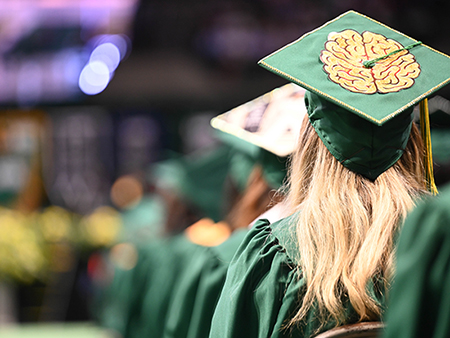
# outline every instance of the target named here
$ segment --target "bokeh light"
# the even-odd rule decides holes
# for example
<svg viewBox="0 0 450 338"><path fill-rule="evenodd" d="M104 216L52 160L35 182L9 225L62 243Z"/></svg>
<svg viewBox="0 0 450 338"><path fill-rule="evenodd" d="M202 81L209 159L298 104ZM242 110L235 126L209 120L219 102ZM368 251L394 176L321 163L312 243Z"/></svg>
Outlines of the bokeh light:
<svg viewBox="0 0 450 338"><path fill-rule="evenodd" d="M110 73L114 72L119 64L121 57L120 52L116 45L112 43L108 42L109 43L104 43L96 47L91 54L89 62L92 63L99 61L105 64L108 68Z"/></svg>
<svg viewBox="0 0 450 338"><path fill-rule="evenodd" d="M79 87L85 94L89 95L93 95L98 94L104 90L107 86L110 80L110 74L108 66L104 62L100 61L93 61L95 62L90 62L85 66L81 72L79 79Z"/></svg>
<svg viewBox="0 0 450 338"><path fill-rule="evenodd" d="M112 35L106 34L102 34L104 35L99 35L93 38L89 43L91 45L95 48L103 44L110 43L117 47L120 53L120 60L123 60L129 53L131 44L131 40L128 36L121 34L116 34Z"/></svg>
<svg viewBox="0 0 450 338"><path fill-rule="evenodd" d="M123 270L130 270L136 266L138 259L138 253L136 248L133 244L129 243L119 243L111 248L110 253L110 259L115 265Z"/></svg>
<svg viewBox="0 0 450 338"><path fill-rule="evenodd" d="M117 207L121 208L125 208L129 207L134 206L139 203L143 196L143 187L140 181L134 177L130 175L126 175L117 179L112 186L110 195L112 201Z"/></svg>
<svg viewBox="0 0 450 338"><path fill-rule="evenodd" d="M88 44L93 49L90 55L89 60L81 72L79 78L79 87L84 94L91 95L95 95L100 93L105 90L113 76L120 62L124 59L128 52L130 43L126 37L121 35L109 35L105 34L94 37Z"/></svg>

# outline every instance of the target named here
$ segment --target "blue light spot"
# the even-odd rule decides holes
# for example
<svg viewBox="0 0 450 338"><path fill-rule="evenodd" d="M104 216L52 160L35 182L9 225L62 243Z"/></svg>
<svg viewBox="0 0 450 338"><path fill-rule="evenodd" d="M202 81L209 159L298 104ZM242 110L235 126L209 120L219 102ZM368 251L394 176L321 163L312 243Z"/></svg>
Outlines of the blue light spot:
<svg viewBox="0 0 450 338"><path fill-rule="evenodd" d="M110 73L108 67L104 62L100 61L94 61L88 63L81 72L79 79L79 87L85 94L89 95L93 95L98 94L104 90L107 86L111 78Z"/></svg>
<svg viewBox="0 0 450 338"><path fill-rule="evenodd" d="M116 45L112 43L108 42L109 43L104 43L96 47L91 54L90 59L90 63L101 62L106 65L110 73L114 72L118 65L121 59L120 52Z"/></svg>

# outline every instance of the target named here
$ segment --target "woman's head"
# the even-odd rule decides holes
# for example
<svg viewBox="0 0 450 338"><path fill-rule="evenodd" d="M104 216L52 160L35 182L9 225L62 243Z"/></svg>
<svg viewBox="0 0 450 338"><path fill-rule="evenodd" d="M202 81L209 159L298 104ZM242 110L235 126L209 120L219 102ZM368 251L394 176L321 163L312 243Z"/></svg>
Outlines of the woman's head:
<svg viewBox="0 0 450 338"><path fill-rule="evenodd" d="M289 177L289 194L293 210L297 210L299 205L311 194L311 189L323 185L328 186L331 179L346 179L346 175L352 181L361 183L361 187L365 186L376 185L377 180L372 180L346 168L334 157L325 145L310 122L306 115L302 124L297 148L292 156L291 161ZM404 177L404 183L410 190L413 195L415 190L421 192L426 188L426 184L423 172L423 165L424 149L423 142L418 129L415 124L411 123L410 132L405 141L406 146L402 151L402 156L388 169L381 174L381 177L389 177L397 175ZM362 189L361 193L367 190Z"/></svg>

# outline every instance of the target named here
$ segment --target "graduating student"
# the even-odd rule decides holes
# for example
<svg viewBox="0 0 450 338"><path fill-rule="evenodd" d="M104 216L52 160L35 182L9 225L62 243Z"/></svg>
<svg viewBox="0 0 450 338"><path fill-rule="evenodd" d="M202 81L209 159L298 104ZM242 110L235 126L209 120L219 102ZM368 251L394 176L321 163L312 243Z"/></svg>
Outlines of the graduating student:
<svg viewBox="0 0 450 338"><path fill-rule="evenodd" d="M151 240L146 237L128 238L111 249L107 264L111 266L112 274L110 283L100 288L97 302L93 308L94 315L101 325L125 337L141 337L148 327L157 335L161 336L166 316L170 296L176 283L180 272L197 249L181 234L175 236L174 231L177 227L180 234L180 225L175 223L185 222L184 216L188 207L194 209L196 214L211 220L220 216L224 181L227 176L231 153L231 147L221 146L215 149L194 157L190 156L171 159L155 165L153 169L160 180L161 190L167 190L167 213L175 214L181 210L181 215L171 215L164 226L164 233ZM202 180L197 179L201 176Z"/></svg>
<svg viewBox="0 0 450 338"><path fill-rule="evenodd" d="M299 144L291 162L288 197L292 215L272 224L264 219L257 222L247 235L230 264L225 283L213 318L210 337L307 337L340 325L366 321L379 321L385 309L385 299L393 271L394 242L403 220L419 198L435 188L432 178L431 162L424 151L429 149L427 128L426 97L450 81L450 58L384 25L353 11L349 11L259 61L262 66L307 89L305 100L308 112L301 129ZM423 113L424 139L413 122L413 106L420 101Z"/></svg>
<svg viewBox="0 0 450 338"><path fill-rule="evenodd" d="M283 193L274 194L283 184L287 171L287 158L295 148L302 119L306 112L303 99L305 91L297 85L289 84L271 91L212 120L212 125L219 130L219 134L224 141L239 150L234 154L230 167L230 175L244 193L236 201L224 221L232 233L229 238L218 245L215 241L211 242L210 237L214 238L208 226L199 226L195 224L184 232L188 239L197 245L198 252L180 274L180 281L172 293L163 338L208 338L212 316L224 282L228 265L248 230L249 225L258 216L265 211L265 217L276 220L282 217L284 210Z"/></svg>

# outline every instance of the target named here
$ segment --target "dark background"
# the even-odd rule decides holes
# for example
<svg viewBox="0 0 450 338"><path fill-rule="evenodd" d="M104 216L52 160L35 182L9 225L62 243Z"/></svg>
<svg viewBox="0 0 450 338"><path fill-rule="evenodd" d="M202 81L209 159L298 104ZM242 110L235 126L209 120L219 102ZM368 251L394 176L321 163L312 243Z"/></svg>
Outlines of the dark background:
<svg viewBox="0 0 450 338"><path fill-rule="evenodd" d="M93 100L107 104L135 104L139 105L158 104L174 107L174 105L225 110L259 95L285 82L256 65L258 60L295 39L350 9L354 9L445 53L450 53L448 10L450 6L446 1L416 1L382 0L362 1L340 0L316 1L270 0L248 1L160 1L142 0L135 18L133 28L133 51L128 60L118 71L115 79L105 91ZM441 95L448 96L448 90L442 90Z"/></svg>

